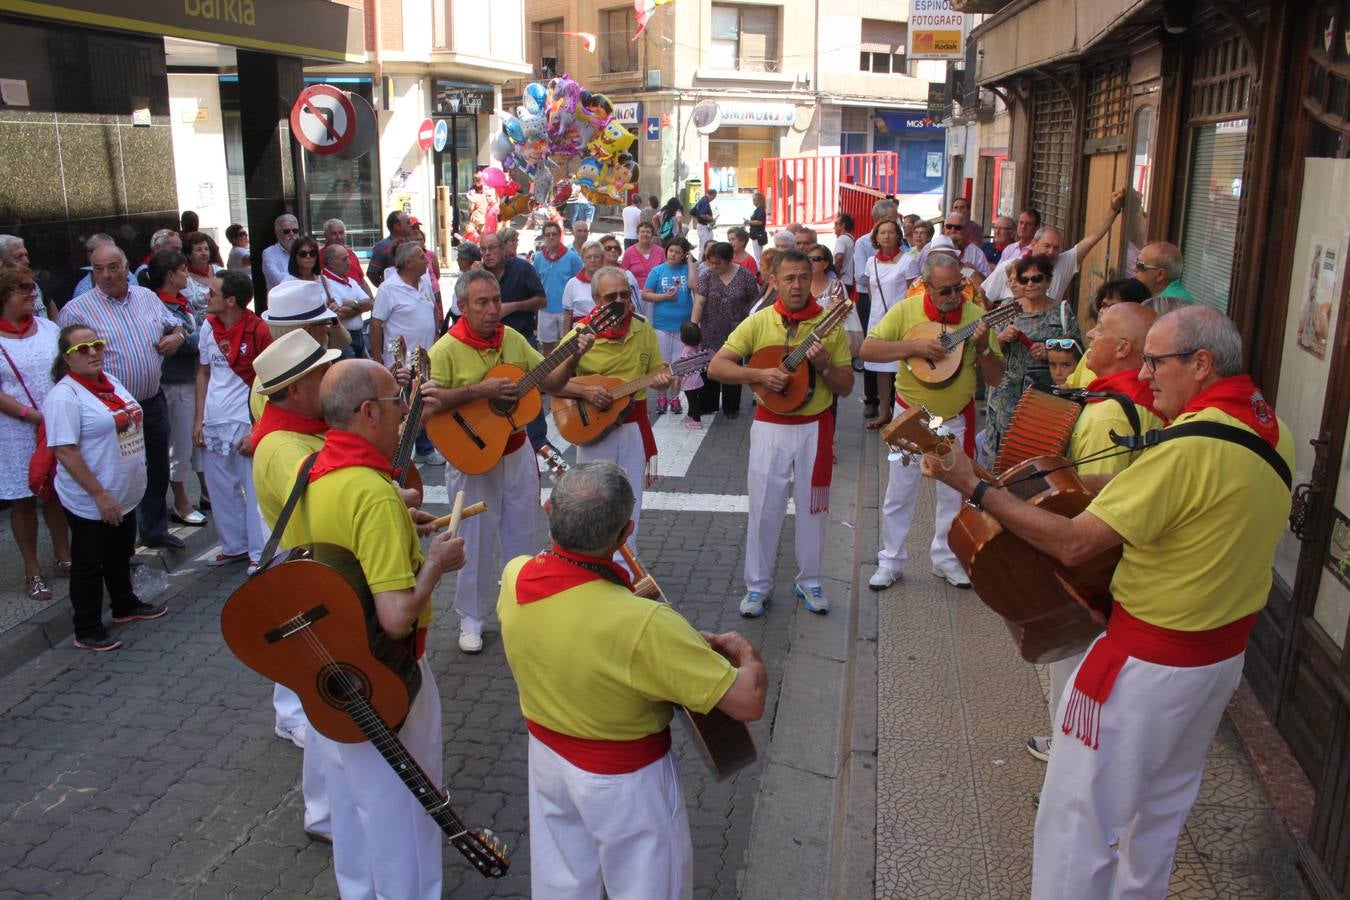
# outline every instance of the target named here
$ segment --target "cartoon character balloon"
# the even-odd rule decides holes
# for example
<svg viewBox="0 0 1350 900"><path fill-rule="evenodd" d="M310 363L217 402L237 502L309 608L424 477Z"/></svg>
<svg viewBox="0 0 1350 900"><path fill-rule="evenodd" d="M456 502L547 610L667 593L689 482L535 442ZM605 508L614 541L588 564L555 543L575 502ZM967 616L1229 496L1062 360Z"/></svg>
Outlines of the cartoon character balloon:
<svg viewBox="0 0 1350 900"><path fill-rule="evenodd" d="M525 139L523 128L518 117L509 112L502 110L497 113L502 123L502 130L513 143L519 143Z"/></svg>
<svg viewBox="0 0 1350 900"><path fill-rule="evenodd" d="M492 159L498 162L503 162L512 155L513 147L511 140L504 131L500 131L492 136L489 146L489 152Z"/></svg>
<svg viewBox="0 0 1350 900"><path fill-rule="evenodd" d="M523 106L527 113L534 114L545 114L548 100L548 90L546 85L540 82L532 82L526 86L523 92Z"/></svg>
<svg viewBox="0 0 1350 900"><path fill-rule="evenodd" d="M573 177L573 182L576 187L588 190L594 189L601 172L601 164L595 159L587 156L580 164Z"/></svg>
<svg viewBox="0 0 1350 900"><path fill-rule="evenodd" d="M611 118L604 127L588 144L588 148L597 158L608 158L623 152L635 141L635 136L615 120Z"/></svg>
<svg viewBox="0 0 1350 900"><path fill-rule="evenodd" d="M550 82L546 111L548 135L556 137L562 135L574 124L576 107L581 93L581 86L564 74Z"/></svg>

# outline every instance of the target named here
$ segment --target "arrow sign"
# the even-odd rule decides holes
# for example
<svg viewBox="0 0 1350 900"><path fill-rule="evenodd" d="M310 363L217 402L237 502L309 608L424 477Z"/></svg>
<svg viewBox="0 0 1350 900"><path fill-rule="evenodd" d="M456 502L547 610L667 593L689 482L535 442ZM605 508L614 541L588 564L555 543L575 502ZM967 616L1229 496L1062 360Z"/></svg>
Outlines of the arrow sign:
<svg viewBox="0 0 1350 900"><path fill-rule="evenodd" d="M435 122L433 145L433 149L438 152L443 151L447 145L449 136L447 123L445 119L440 119Z"/></svg>
<svg viewBox="0 0 1350 900"><path fill-rule="evenodd" d="M645 139L649 141L660 141L661 118L656 116L650 116L646 118L645 127Z"/></svg>
<svg viewBox="0 0 1350 900"><path fill-rule="evenodd" d="M354 107L345 93L330 85L318 84L303 89L293 105L290 116L291 131L297 141L306 149L318 155L331 155L339 153L351 144L357 129L357 117Z"/></svg>

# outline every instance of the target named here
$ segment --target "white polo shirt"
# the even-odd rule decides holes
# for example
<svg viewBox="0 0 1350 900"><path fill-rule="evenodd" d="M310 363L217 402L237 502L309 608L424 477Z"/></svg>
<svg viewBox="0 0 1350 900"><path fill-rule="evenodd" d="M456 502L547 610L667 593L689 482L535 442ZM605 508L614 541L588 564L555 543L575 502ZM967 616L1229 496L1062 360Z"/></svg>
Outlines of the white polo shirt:
<svg viewBox="0 0 1350 900"><path fill-rule="evenodd" d="M436 341L436 318L434 304L434 291L429 275L424 274L415 288L408 283L392 269L389 276L381 283L376 296L371 318L384 322L384 341L387 347L371 348L372 356L377 349L385 365L393 364L393 356L387 346L394 338L403 337L410 352L418 347L429 350Z"/></svg>
<svg viewBox="0 0 1350 900"><path fill-rule="evenodd" d="M1065 291L1078 269L1076 247L1072 247L1060 254L1055 263L1048 296L1055 301L1063 300ZM1005 262L1001 262L983 283L982 288L989 301L996 303L1013 298L1009 283L1012 267L1016 259Z"/></svg>
<svg viewBox="0 0 1350 900"><path fill-rule="evenodd" d="M325 271L323 283L333 301L340 306L347 303L359 304L367 299L366 293L354 280L349 277L343 280L336 279L332 274ZM350 332L361 332L364 327L364 317L359 313L349 319L338 319Z"/></svg>

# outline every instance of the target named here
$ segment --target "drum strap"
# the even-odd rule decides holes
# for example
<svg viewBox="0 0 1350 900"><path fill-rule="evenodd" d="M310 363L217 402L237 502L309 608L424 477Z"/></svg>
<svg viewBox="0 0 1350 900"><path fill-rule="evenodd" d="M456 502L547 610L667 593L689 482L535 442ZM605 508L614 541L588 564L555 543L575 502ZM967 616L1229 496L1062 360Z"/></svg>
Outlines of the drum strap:
<svg viewBox="0 0 1350 900"><path fill-rule="evenodd" d="M1151 430L1141 435L1119 436L1113 432L1110 437L1114 443L1130 450L1142 450L1176 438L1198 436L1227 441L1244 447L1255 453L1268 463L1288 489L1292 484L1292 474L1287 464L1267 442L1250 431L1223 423L1208 421L1191 421L1160 430Z"/></svg>
<svg viewBox="0 0 1350 900"><path fill-rule="evenodd" d="M308 484L310 471L319 453L315 452L309 455L304 461L298 472L296 481L278 517L268 541L263 550L254 574L265 570L275 555L288 522Z"/></svg>

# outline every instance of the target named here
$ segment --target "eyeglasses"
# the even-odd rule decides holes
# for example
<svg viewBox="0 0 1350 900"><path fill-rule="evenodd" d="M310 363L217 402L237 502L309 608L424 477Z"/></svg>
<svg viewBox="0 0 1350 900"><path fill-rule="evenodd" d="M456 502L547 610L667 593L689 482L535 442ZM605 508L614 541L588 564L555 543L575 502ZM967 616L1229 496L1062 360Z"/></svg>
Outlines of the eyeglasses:
<svg viewBox="0 0 1350 900"><path fill-rule="evenodd" d="M630 297L630 292L627 290L620 290L622 291L609 292L601 294L599 299L606 303L613 303L624 299Z"/></svg>
<svg viewBox="0 0 1350 900"><path fill-rule="evenodd" d="M1176 358L1181 358L1193 356L1198 350L1193 348L1192 350L1156 355L1152 355L1146 354L1142 355L1142 360L1145 367L1151 372L1156 372L1158 363L1167 359Z"/></svg>
<svg viewBox="0 0 1350 900"><path fill-rule="evenodd" d="M400 393L394 395L388 396L368 398L362 401L357 406L353 408L353 413L360 412L366 402L396 402L401 406L406 402L403 395Z"/></svg>
<svg viewBox="0 0 1350 900"><path fill-rule="evenodd" d="M1075 351L1081 355L1083 352L1077 340L1069 338L1049 338L1045 340L1045 344L1048 349L1071 351Z"/></svg>
<svg viewBox="0 0 1350 900"><path fill-rule="evenodd" d="M312 258L318 255L314 250L300 250L295 253L298 258Z"/></svg>
<svg viewBox="0 0 1350 900"><path fill-rule="evenodd" d="M938 287L930 288L931 292L941 296L948 296L961 290L961 284L956 284L938 288Z"/></svg>
<svg viewBox="0 0 1350 900"><path fill-rule="evenodd" d="M299 234L300 230L297 228L282 228L282 234Z"/></svg>
<svg viewBox="0 0 1350 900"><path fill-rule="evenodd" d="M1038 274L1039 275L1027 276L1018 276L1016 280L1020 284L1024 285L1031 284L1039 284L1044 282L1047 280L1045 276Z"/></svg>
<svg viewBox="0 0 1350 900"><path fill-rule="evenodd" d="M106 341L102 339L95 339L94 341L82 342L71 346L65 351L66 355L89 352L100 352L106 347Z"/></svg>
<svg viewBox="0 0 1350 900"><path fill-rule="evenodd" d="M17 293L35 293L37 290L37 286L35 282L29 281L31 282L22 282L15 286L12 290Z"/></svg>

